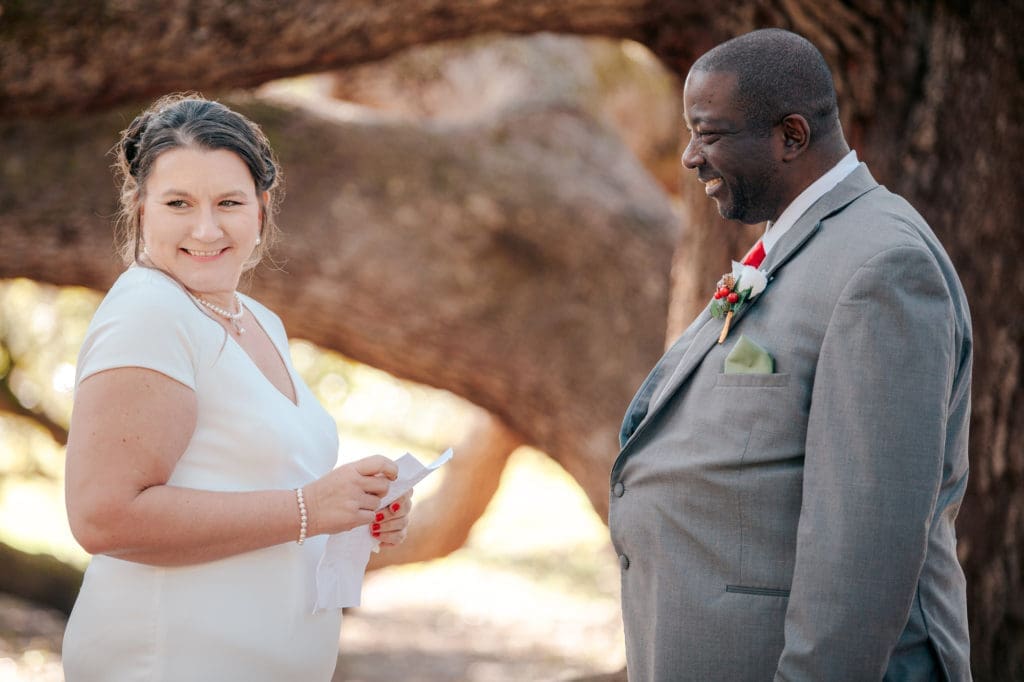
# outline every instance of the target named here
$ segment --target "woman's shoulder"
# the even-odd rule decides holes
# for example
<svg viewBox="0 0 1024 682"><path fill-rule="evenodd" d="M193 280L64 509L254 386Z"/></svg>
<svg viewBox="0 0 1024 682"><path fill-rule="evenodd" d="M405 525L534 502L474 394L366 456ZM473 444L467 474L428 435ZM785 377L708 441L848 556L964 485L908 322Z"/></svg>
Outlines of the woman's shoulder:
<svg viewBox="0 0 1024 682"><path fill-rule="evenodd" d="M77 383L92 373L118 367L132 366L155 369L191 387L204 336L194 321L203 319L181 286L165 274L151 268L135 266L122 273L103 299L90 324L80 351Z"/></svg>
<svg viewBox="0 0 1024 682"><path fill-rule="evenodd" d="M96 311L90 326L90 333L103 331L109 333L125 334L138 339L150 337L174 337L189 343L195 343L206 337L202 325L204 319L181 285L162 271L143 266L133 266L121 274L109 290Z"/></svg>
<svg viewBox="0 0 1024 682"><path fill-rule="evenodd" d="M160 270L143 266L132 266L122 273L108 291L101 304L101 309L126 309L148 317L155 313L166 313L188 308L191 304L182 286Z"/></svg>
<svg viewBox="0 0 1024 682"><path fill-rule="evenodd" d="M239 293L239 296L244 306L252 312L267 332L273 335L278 335L286 340L287 336L283 323L279 316L270 309L255 299L247 295Z"/></svg>

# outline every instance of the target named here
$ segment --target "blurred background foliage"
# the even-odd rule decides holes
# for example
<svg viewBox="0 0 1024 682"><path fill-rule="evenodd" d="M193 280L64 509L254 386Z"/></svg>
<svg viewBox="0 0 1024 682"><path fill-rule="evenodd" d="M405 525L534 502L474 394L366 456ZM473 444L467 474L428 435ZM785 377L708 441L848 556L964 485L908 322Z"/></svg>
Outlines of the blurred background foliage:
<svg viewBox="0 0 1024 682"><path fill-rule="evenodd" d="M70 535L63 507L63 445L70 418L76 356L90 319L101 297L97 292L75 287L64 288L38 284L26 279L0 281L0 386L8 405L17 405L22 409L0 413L0 541L30 552L44 552L83 566L87 557Z"/></svg>

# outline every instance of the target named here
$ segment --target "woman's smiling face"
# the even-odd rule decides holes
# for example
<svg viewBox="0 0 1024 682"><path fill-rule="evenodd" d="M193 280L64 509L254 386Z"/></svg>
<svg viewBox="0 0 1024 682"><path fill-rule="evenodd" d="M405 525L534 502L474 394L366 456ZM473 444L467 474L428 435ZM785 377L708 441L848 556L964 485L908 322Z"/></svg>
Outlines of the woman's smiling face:
<svg viewBox="0 0 1024 682"><path fill-rule="evenodd" d="M162 153L156 160L146 181L141 209L141 226L146 258L151 265L169 273L194 293L230 309L234 308L232 297L244 268L255 248L259 234L261 207L252 175L243 160L233 152L221 149L209 150L192 147L179 147Z"/></svg>

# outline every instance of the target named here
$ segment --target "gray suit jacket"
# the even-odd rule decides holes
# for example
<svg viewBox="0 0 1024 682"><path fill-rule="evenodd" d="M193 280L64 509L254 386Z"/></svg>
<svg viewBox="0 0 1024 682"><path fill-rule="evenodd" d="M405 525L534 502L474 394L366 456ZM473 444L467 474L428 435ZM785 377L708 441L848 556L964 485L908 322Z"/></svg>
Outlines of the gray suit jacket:
<svg viewBox="0 0 1024 682"><path fill-rule="evenodd" d="M764 292L736 315L726 343L716 344L722 324L705 310L666 353L637 394L624 421L621 452L611 472L610 528L620 562L629 676L632 681L899 680L970 680L965 580L957 559L954 522L967 482L972 340L967 302L950 260L923 219L907 202L877 184L863 165L813 205L773 249L761 267L771 278ZM776 361L774 374L724 374L724 360L742 333L769 351Z"/></svg>

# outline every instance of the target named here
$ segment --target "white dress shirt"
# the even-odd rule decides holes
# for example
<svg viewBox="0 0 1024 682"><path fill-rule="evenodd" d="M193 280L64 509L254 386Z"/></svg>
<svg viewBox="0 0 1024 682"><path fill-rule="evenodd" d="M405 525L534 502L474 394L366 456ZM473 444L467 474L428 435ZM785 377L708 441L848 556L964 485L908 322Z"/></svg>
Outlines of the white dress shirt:
<svg viewBox="0 0 1024 682"><path fill-rule="evenodd" d="M768 221L762 241L766 253L770 252L772 248L779 240L816 201L836 186L844 179L860 164L855 150L852 150L834 166L809 186L791 202L775 222Z"/></svg>

